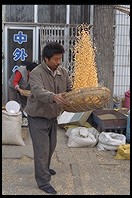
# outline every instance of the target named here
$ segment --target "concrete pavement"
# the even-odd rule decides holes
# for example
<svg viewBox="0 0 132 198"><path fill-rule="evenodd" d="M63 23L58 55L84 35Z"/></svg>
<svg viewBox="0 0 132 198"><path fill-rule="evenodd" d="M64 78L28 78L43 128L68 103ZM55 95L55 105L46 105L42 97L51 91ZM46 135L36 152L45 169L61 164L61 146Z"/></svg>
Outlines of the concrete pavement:
<svg viewBox="0 0 132 198"><path fill-rule="evenodd" d="M98 151L96 146L89 148L69 148L67 145L67 138L65 134L66 130L58 128L58 141L56 149L51 162L51 168L55 169L57 173L52 178L50 184L56 189L58 193L57 195L130 195L130 160L118 160L114 159L114 153L111 151ZM2 195L47 195L46 193L39 189L37 187L34 177L33 152L32 145L29 133L28 128L22 126L22 135L26 146L2 145Z"/></svg>

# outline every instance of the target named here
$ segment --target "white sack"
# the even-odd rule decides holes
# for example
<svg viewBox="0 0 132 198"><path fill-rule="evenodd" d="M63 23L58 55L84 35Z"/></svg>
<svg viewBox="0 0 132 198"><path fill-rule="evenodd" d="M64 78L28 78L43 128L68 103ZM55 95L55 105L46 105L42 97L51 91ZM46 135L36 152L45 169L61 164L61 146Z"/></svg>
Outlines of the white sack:
<svg viewBox="0 0 132 198"><path fill-rule="evenodd" d="M3 110L2 111L2 144L4 144L19 145L24 146L25 144L23 140L21 131L22 119L22 113L20 111L17 113L11 114L13 113L8 113L7 111Z"/></svg>
<svg viewBox="0 0 132 198"><path fill-rule="evenodd" d="M117 149L120 144L124 144L126 143L126 139L125 135L112 132L101 132L99 135L99 140L97 146L98 150L117 150Z"/></svg>
<svg viewBox="0 0 132 198"><path fill-rule="evenodd" d="M98 132L94 127L89 128L83 127L75 127L77 128L72 128L71 130L71 128L66 132L66 136L69 137L68 140L67 146L70 147L92 147L97 144L98 140L99 133Z"/></svg>
<svg viewBox="0 0 132 198"><path fill-rule="evenodd" d="M68 139L72 131L73 130L73 133L76 133L76 131L78 131L78 130L75 130L75 131L73 129L78 128L77 126L73 128L73 127L69 127L66 131L65 135L66 135L66 137L68 137ZM77 132L78 133L78 132Z"/></svg>

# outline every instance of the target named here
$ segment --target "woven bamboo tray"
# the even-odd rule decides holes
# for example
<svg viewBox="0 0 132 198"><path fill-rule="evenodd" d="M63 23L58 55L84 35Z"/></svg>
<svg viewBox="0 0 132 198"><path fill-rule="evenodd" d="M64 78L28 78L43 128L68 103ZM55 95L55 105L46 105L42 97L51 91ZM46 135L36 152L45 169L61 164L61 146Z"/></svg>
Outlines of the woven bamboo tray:
<svg viewBox="0 0 132 198"><path fill-rule="evenodd" d="M23 90L23 95L27 97L30 95L31 91L29 90Z"/></svg>
<svg viewBox="0 0 132 198"><path fill-rule="evenodd" d="M73 112L83 112L87 111L101 108L109 101L110 97L111 94L109 89L105 87L97 87L93 88L82 88L78 90L74 90L69 92L66 92L62 94L65 99L69 102L69 104L64 106L63 109L64 111Z"/></svg>

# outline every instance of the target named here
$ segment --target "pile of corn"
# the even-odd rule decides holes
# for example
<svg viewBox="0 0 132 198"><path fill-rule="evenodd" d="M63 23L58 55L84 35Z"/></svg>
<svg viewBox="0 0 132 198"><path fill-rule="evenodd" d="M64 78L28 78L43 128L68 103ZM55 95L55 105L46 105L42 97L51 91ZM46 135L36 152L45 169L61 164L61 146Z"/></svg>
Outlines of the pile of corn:
<svg viewBox="0 0 132 198"><path fill-rule="evenodd" d="M110 90L107 88L98 86L97 67L96 68L95 55L95 48L92 41L89 31L89 26L84 24L83 24L78 27L78 34L76 38L76 42L73 51L74 58L73 63L74 70L73 75L73 80L72 91L70 92L64 93L63 96L69 103L68 105L64 106L63 110L71 112L81 112L96 109L103 107L106 102L110 99Z"/></svg>

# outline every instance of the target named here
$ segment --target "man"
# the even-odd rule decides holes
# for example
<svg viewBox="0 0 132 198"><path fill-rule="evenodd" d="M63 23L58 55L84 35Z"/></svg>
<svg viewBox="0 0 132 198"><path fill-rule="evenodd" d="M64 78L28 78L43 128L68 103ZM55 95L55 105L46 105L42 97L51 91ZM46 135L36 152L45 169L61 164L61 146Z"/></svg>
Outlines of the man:
<svg viewBox="0 0 132 198"><path fill-rule="evenodd" d="M24 91L22 90L29 90L30 88L29 81L28 83L29 78L29 74L37 65L37 63L33 62L24 61L20 67L17 67L17 68L13 73L11 77L8 82L9 82L9 100L14 100L21 104L21 109L24 109L25 105L26 107L27 98L28 97L24 96Z"/></svg>
<svg viewBox="0 0 132 198"><path fill-rule="evenodd" d="M34 155L35 177L38 187L43 190L47 193L55 194L58 192L50 185L51 175L57 174L54 170L50 168L51 158L55 149L57 140L57 118L60 114L62 110L62 106L68 102L62 97L61 93L71 90L71 81L67 72L65 68L60 66L61 60L64 53L64 49L59 43L55 42L51 42L45 46L42 52L42 59L43 59L42 63L35 68L30 74L29 80L31 88L31 95L29 96L25 110L28 116L29 129L33 145Z"/></svg>

